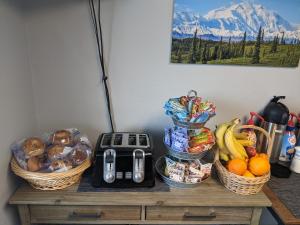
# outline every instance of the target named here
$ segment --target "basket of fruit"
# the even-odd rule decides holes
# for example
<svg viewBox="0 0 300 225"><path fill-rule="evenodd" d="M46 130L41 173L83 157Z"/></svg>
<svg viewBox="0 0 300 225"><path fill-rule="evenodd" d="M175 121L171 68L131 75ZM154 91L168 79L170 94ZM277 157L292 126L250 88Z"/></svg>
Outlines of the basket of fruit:
<svg viewBox="0 0 300 225"><path fill-rule="evenodd" d="M215 165L219 179L227 189L238 194L245 195L249 195L258 193L266 182L270 179L270 168L269 157L271 150L270 143L267 149L256 149L251 142L251 140L247 139L247 134L242 130L251 129L257 132L262 132L267 138L269 144L271 141L269 134L262 128L252 125L243 125L239 126L240 120L235 118L233 121L218 126L216 132L216 141L218 145L218 150L215 156ZM236 132L240 130L243 132Z"/></svg>

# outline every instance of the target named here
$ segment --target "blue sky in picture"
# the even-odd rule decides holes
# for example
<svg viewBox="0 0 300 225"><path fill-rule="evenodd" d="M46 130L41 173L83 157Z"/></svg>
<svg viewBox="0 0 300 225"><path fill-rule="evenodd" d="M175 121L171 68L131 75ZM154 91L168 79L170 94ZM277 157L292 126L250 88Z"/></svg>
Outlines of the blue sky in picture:
<svg viewBox="0 0 300 225"><path fill-rule="evenodd" d="M266 8L278 12L282 17L286 19L291 23L296 24L300 24L300 0L247 0L249 2L262 5ZM198 12L202 15L206 14L208 11L225 6L225 7L244 1L242 0L175 0L175 4L187 7L194 11Z"/></svg>

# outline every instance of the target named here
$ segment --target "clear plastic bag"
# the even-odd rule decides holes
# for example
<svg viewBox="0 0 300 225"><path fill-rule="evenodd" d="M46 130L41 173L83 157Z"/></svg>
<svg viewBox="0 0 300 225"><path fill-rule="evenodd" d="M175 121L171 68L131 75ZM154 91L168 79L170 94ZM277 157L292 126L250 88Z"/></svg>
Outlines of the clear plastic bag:
<svg viewBox="0 0 300 225"><path fill-rule="evenodd" d="M24 151L24 142L33 138L22 139L11 144L10 148L14 157L18 163L20 167L26 170L34 172L63 172L75 167L83 163L86 159L91 158L92 152L92 145L87 136L80 133L78 129L74 128L67 129L51 132L44 133L40 138L45 146L45 150L37 152L32 156L28 155L28 151ZM63 133L68 135L64 137L58 134L59 138L53 139L53 137L57 137L57 133ZM61 142L58 141L63 141L63 145ZM72 136L67 136L70 134ZM65 139L63 138L68 137Z"/></svg>

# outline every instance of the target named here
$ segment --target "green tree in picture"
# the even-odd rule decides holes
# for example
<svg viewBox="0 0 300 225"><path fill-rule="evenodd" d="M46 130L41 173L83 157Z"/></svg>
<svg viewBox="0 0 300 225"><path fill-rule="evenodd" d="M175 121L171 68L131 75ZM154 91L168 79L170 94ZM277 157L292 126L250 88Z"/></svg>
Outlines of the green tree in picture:
<svg viewBox="0 0 300 225"><path fill-rule="evenodd" d="M194 33L193 41L192 43L190 55L189 63L196 63L196 56L197 40L197 28Z"/></svg>
<svg viewBox="0 0 300 225"><path fill-rule="evenodd" d="M231 58L231 37L229 37L227 45L226 44L225 49L223 53L223 57L224 59L228 59Z"/></svg>
<svg viewBox="0 0 300 225"><path fill-rule="evenodd" d="M207 42L204 46L204 48L202 54L202 64L207 64L208 59L207 58L208 55L207 50Z"/></svg>
<svg viewBox="0 0 300 225"><path fill-rule="evenodd" d="M182 51L180 46L179 48L177 58L177 63L182 63Z"/></svg>
<svg viewBox="0 0 300 225"><path fill-rule="evenodd" d="M216 60L218 57L218 52L219 46L217 45L215 45L214 48L212 55L211 60Z"/></svg>
<svg viewBox="0 0 300 225"><path fill-rule="evenodd" d="M245 30L244 34L241 44L241 50L240 55L243 56L244 56L245 52L246 40L246 32Z"/></svg>
<svg viewBox="0 0 300 225"><path fill-rule="evenodd" d="M223 42L222 44L223 39L222 36L218 44L219 48L218 46L218 56L217 56L219 60L220 58L220 61L223 57L223 45L222 47Z"/></svg>
<svg viewBox="0 0 300 225"><path fill-rule="evenodd" d="M247 55L248 57L252 57L253 55L253 47L250 47L249 51L247 51Z"/></svg>
<svg viewBox="0 0 300 225"><path fill-rule="evenodd" d="M251 62L253 64L259 64L260 60L260 55L261 39L261 34L262 30L260 26L256 40L254 52Z"/></svg>
<svg viewBox="0 0 300 225"><path fill-rule="evenodd" d="M264 47L262 55L264 58L266 54L266 49Z"/></svg>
<svg viewBox="0 0 300 225"><path fill-rule="evenodd" d="M196 55L196 61L199 62L201 61L201 53L202 43L202 39L200 38L199 40L198 47Z"/></svg>
<svg viewBox="0 0 300 225"><path fill-rule="evenodd" d="M284 37L285 33L284 31L280 33L282 33L282 35L281 39L280 44L284 45L285 43Z"/></svg>
<svg viewBox="0 0 300 225"><path fill-rule="evenodd" d="M271 48L270 53L276 53L277 51L278 42L279 38L278 36L279 35L275 36L272 42L272 44Z"/></svg>

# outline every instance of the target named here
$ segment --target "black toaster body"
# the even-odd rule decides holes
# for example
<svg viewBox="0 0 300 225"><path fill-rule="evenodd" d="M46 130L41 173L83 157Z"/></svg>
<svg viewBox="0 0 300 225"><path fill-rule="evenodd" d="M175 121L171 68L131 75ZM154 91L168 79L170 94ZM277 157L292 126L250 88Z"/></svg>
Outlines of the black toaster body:
<svg viewBox="0 0 300 225"><path fill-rule="evenodd" d="M153 164L153 155L152 142L148 134L132 133L103 133L98 139L95 151L94 160L94 165L92 181L92 185L96 187L113 188L149 187L153 186L155 181L154 176L155 176Z"/></svg>

